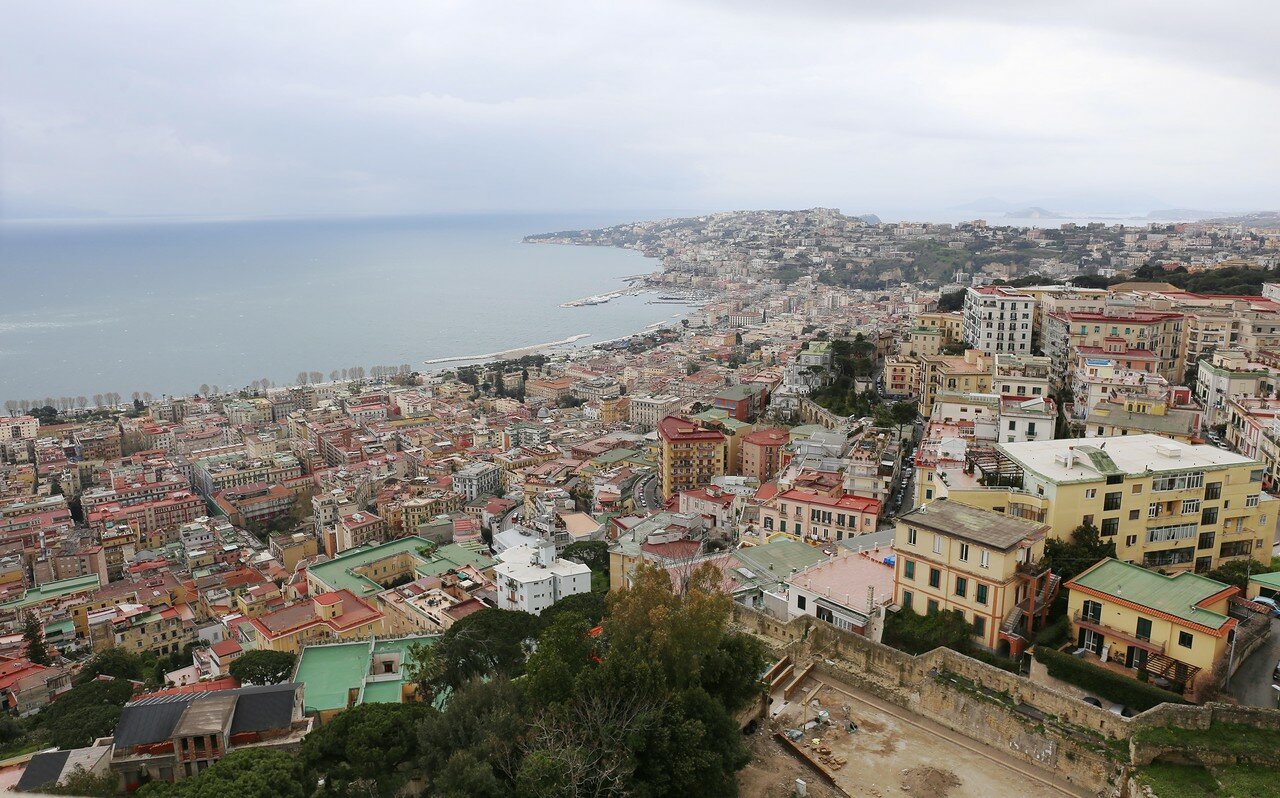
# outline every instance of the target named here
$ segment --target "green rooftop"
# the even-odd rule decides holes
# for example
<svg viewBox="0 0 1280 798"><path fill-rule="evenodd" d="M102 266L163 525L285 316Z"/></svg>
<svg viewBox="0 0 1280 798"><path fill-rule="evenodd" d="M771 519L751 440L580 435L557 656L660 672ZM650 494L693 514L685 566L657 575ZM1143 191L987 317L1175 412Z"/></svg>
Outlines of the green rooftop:
<svg viewBox="0 0 1280 798"><path fill-rule="evenodd" d="M1103 475L1115 475L1125 473L1117 467L1111 456L1098 447L1087 445L1075 446L1075 452L1088 457L1095 471Z"/></svg>
<svg viewBox="0 0 1280 798"><path fill-rule="evenodd" d="M714 422L721 425L731 433L735 433L739 430L745 427L751 427L752 425L730 417L726 410L717 408L711 408L689 417L693 420L707 422Z"/></svg>
<svg viewBox="0 0 1280 798"><path fill-rule="evenodd" d="M829 558L819 549L794 539L780 539L763 545L746 547L733 551L733 557L742 564L742 568L737 570L736 576L748 581L760 584L772 583L787 579L794 571L798 572ZM744 568L751 576L741 572Z"/></svg>
<svg viewBox="0 0 1280 798"><path fill-rule="evenodd" d="M22 596L11 600L0 605L0 610L17 609L22 609L78 592L95 589L101 585L98 574L90 574L83 576L49 582L25 590Z"/></svg>
<svg viewBox="0 0 1280 798"><path fill-rule="evenodd" d="M383 587L373 580L355 571L382 559L407 553L418 561L414 569L418 576L435 576L470 564L481 570L490 568L497 563L492 558L454 543L439 546L422 537L411 536L384 543L363 546L340 554L332 560L308 567L308 573L333 590L347 589L358 596L369 596L382 591ZM429 550L425 555L421 550Z"/></svg>
<svg viewBox="0 0 1280 798"><path fill-rule="evenodd" d="M304 707L306 711L324 711L346 709L355 690L354 705L364 703L400 703L405 679L405 666L410 646L420 643L433 644L439 636L411 636L397 639L360 641L304 647L295 669L294 681L304 684ZM400 667L392 674L370 674L376 656L385 653L399 653Z"/></svg>
<svg viewBox="0 0 1280 798"><path fill-rule="evenodd" d="M1189 572L1168 576L1131 564L1109 558L1074 579L1068 586L1077 585L1179 618L1185 621L1217 630L1229 620L1226 615L1195 606L1206 599L1228 589L1229 585Z"/></svg>
<svg viewBox="0 0 1280 798"><path fill-rule="evenodd" d="M1280 572L1269 572L1250 576L1248 581L1252 584L1256 584L1265 589L1280 591Z"/></svg>

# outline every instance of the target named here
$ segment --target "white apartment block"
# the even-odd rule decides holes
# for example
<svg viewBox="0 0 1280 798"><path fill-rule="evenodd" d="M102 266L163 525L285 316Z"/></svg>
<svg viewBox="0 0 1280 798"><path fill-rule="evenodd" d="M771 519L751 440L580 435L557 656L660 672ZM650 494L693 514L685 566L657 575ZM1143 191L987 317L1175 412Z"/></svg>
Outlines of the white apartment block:
<svg viewBox="0 0 1280 798"><path fill-rule="evenodd" d="M964 338L974 347L985 353L1001 353L1030 354L1032 350L1032 335L1035 300L1033 296L1002 286L986 286L967 289L964 308Z"/></svg>
<svg viewBox="0 0 1280 798"><path fill-rule="evenodd" d="M498 555L499 563L494 567L498 608L526 612L536 615L567 596L589 592L591 588L591 571L586 565L557 558L555 544L549 541L543 541L537 546L523 544L507 549Z"/></svg>

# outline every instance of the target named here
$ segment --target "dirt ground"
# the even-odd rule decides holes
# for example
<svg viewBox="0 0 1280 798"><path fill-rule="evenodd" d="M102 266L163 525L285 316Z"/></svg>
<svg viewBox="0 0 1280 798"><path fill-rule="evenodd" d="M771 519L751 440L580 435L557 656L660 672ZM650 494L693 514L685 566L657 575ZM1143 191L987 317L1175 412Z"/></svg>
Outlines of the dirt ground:
<svg viewBox="0 0 1280 798"><path fill-rule="evenodd" d="M857 798L993 798L997 796L1031 794L1047 796L1079 795L1077 791L1034 780L1015 763L972 741L958 742L926 720L897 709L883 709L872 705L864 695L841 684L821 682L811 677L787 704L776 694L773 707L776 717L752 737L753 762L740 774L740 794L745 798L789 798L793 793L795 778L805 779L814 798L836 798L837 794L806 764L800 761L771 736L775 730L798 728L825 709L831 722L806 731L800 743L846 793ZM856 724L856 731L850 731L849 722Z"/></svg>

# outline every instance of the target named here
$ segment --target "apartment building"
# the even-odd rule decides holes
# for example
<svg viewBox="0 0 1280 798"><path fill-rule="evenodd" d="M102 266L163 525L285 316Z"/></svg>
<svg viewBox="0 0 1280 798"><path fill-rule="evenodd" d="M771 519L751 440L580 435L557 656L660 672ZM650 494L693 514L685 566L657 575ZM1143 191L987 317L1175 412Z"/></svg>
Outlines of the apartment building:
<svg viewBox="0 0 1280 798"><path fill-rule="evenodd" d="M1034 297L1019 290L1001 286L985 286L967 288L963 313L964 339L977 349L985 353L1008 352L1024 354L1030 354L1032 350L1033 320L1035 301Z"/></svg>
<svg viewBox="0 0 1280 798"><path fill-rule="evenodd" d="M691 421L673 416L667 416L657 424L660 444L660 471L663 497L668 498L681 491L709 484L713 478L727 474L728 447L725 435L718 431L705 428Z"/></svg>
<svg viewBox="0 0 1280 798"><path fill-rule="evenodd" d="M900 399L915 396L919 389L920 371L920 363L912 357L890 357L885 360L881 376L881 388L886 397Z"/></svg>
<svg viewBox="0 0 1280 798"><path fill-rule="evenodd" d="M837 541L876 532L877 519L882 508L881 502L875 499L851 495L840 492L834 495L801 488L792 488L776 495L760 508L761 525L766 534L777 532L792 534L809 542L818 544Z"/></svg>
<svg viewBox="0 0 1280 798"><path fill-rule="evenodd" d="M920 393L918 409L921 416L926 417L931 415L935 398L939 393L991 393L993 359L977 349L969 349L961 355L939 355L921 358Z"/></svg>
<svg viewBox="0 0 1280 798"><path fill-rule="evenodd" d="M630 422L649 429L655 428L660 420L678 411L685 400L678 396L666 394L636 394L630 396L629 415Z"/></svg>
<svg viewBox="0 0 1280 798"><path fill-rule="evenodd" d="M755 478L762 484L772 478L781 468L784 450L790 440L789 430L780 428L767 428L754 430L743 437L740 447L740 466L737 472L742 476Z"/></svg>
<svg viewBox="0 0 1280 798"><path fill-rule="evenodd" d="M292 454L278 453L262 458L252 458L242 453L233 453L198 459L193 466L194 486L203 496L210 497L226 489L258 483L283 484L302 475L301 463Z"/></svg>
<svg viewBox="0 0 1280 798"><path fill-rule="evenodd" d="M496 464L485 462L476 462L452 474L452 486L454 491L464 497L466 501L472 501L482 495L496 495L502 491L502 468Z"/></svg>
<svg viewBox="0 0 1280 798"><path fill-rule="evenodd" d="M321 593L280 609L246 621L237 627L240 643L247 649L268 650L298 653L304 646L318 643L368 639L382 632L383 613L365 600L344 589L327 593Z"/></svg>
<svg viewBox="0 0 1280 798"><path fill-rule="evenodd" d="M1211 356L1198 362L1195 386L1195 395L1204 408L1206 426L1212 427L1225 422L1228 401L1235 398L1255 396L1278 395L1277 390L1280 385L1280 372L1268 365L1253 360L1241 349L1227 349L1213 352Z"/></svg>
<svg viewBox="0 0 1280 798"><path fill-rule="evenodd" d="M498 555L499 562L494 568L498 609L527 612L536 615L567 596L590 592L591 586L591 570L585 565L556 557L556 545L550 541L542 541L536 546L522 545L509 548Z"/></svg>
<svg viewBox="0 0 1280 798"><path fill-rule="evenodd" d="M972 626L974 642L986 649L1017 656L1044 624L1061 579L1040 564L1050 526L950 501L934 501L900 517L895 534L894 602L905 611L924 614L955 609Z"/></svg>
<svg viewBox="0 0 1280 798"><path fill-rule="evenodd" d="M1062 387L1070 387L1070 376L1079 355L1111 357L1130 363L1124 367L1136 370L1150 370L1173 382L1181 382L1185 362L1182 341L1184 314L1177 312L1143 311L1109 305L1105 312L1072 312L1048 315L1044 318L1043 349L1053 365L1053 384Z"/></svg>
<svg viewBox="0 0 1280 798"><path fill-rule="evenodd" d="M961 313L931 312L918 314L913 325L907 332L907 340L899 344L899 356L915 358L940 354L946 345L962 341L964 334L964 318Z"/></svg>
<svg viewBox="0 0 1280 798"><path fill-rule="evenodd" d="M1145 674L1166 680L1175 692L1183 692L1202 671L1213 672L1226 657L1237 621L1228 614L1229 600L1240 593L1240 589L1187 571L1170 576L1108 557L1066 583L1072 628L1078 648L1085 650L1087 657L1119 664L1133 671L1135 677Z"/></svg>
<svg viewBox="0 0 1280 798"><path fill-rule="evenodd" d="M992 359L992 392L1003 396L1018 397L1051 397L1051 362L1048 357L1008 353L996 353Z"/></svg>
<svg viewBox="0 0 1280 798"><path fill-rule="evenodd" d="M1149 434L1099 439L1096 446L1073 439L1004 444L975 455L971 452L964 467L950 469L933 483L938 499L945 496L967 504L1002 511L1015 502L1027 508L1027 513L1049 525L1055 537L1066 537L1083 522L1098 527L1104 540L1115 541L1118 559L1151 568L1204 571L1217 567L1224 560L1253 558L1268 562L1277 524L1272 502L1262 500L1263 465L1257 461L1210 445L1190 445Z"/></svg>
<svg viewBox="0 0 1280 798"><path fill-rule="evenodd" d="M0 444L28 441L36 440L39 423L35 417L28 415L0 417Z"/></svg>

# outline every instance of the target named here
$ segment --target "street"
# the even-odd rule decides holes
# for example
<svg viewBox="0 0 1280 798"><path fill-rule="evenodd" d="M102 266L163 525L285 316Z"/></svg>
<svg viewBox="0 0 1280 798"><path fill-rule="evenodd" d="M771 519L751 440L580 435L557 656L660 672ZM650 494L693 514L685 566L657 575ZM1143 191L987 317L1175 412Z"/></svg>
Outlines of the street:
<svg viewBox="0 0 1280 798"><path fill-rule="evenodd" d="M1267 640L1244 661L1231 679L1227 692L1243 704L1264 707L1275 707L1277 691L1272 689L1272 674L1280 657L1280 619L1272 618L1271 623L1271 633Z"/></svg>

